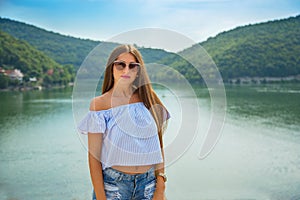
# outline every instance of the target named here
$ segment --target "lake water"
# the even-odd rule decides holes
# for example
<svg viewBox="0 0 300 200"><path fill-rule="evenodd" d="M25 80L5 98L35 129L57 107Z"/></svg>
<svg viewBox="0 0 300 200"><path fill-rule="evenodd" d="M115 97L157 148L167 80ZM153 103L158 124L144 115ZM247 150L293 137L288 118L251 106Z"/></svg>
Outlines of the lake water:
<svg viewBox="0 0 300 200"><path fill-rule="evenodd" d="M166 170L168 175L167 190L167 197L171 200L201 199L220 200L246 199L269 200L300 200L300 84L295 84L284 85L250 86L230 86L226 88L227 102L227 114L222 134L214 150L203 160L198 159L204 133L208 125L210 113L210 99L206 89L202 88L197 89L200 117L200 125L199 132L186 152L177 160L168 164ZM90 200L92 188L89 175L86 149L76 131L72 108L72 88L43 91L13 92L0 92L1 107L0 118L0 200L35 200L39 199ZM178 131L180 116L180 111L172 93L166 90L158 90L159 95L172 114L168 130L165 136L165 146L171 145ZM193 110L197 105L186 103L186 108ZM190 98L182 96L188 102ZM188 127L184 131L189 132Z"/></svg>

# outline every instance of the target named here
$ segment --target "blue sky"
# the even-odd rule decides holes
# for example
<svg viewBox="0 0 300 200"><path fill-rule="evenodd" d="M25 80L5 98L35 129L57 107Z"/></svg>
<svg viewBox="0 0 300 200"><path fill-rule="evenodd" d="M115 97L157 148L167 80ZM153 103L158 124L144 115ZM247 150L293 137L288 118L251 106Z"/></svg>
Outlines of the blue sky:
<svg viewBox="0 0 300 200"><path fill-rule="evenodd" d="M183 34L196 42L200 42L223 31L229 30L238 26L295 16L300 14L300 0L142 0L38 0L0 0L0 16L13 19L35 25L51 31L82 38L94 39L104 41L114 36L124 32L142 28L162 28L171 30Z"/></svg>

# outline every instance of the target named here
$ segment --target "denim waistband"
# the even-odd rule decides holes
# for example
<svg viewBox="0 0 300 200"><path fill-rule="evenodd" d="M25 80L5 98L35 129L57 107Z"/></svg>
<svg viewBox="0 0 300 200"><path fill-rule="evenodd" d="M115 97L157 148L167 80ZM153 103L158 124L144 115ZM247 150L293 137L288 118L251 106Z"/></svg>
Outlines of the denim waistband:
<svg viewBox="0 0 300 200"><path fill-rule="evenodd" d="M117 170L110 167L103 170L103 173L106 174L111 177L117 180L129 180L127 181L142 179L148 179L152 177L153 179L154 173L154 167L151 167L147 172L139 174L128 174Z"/></svg>

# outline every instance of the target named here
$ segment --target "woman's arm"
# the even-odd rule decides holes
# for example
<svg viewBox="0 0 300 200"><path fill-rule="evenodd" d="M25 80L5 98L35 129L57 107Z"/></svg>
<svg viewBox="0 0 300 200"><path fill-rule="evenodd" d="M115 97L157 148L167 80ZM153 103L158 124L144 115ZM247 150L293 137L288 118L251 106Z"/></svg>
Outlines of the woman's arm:
<svg viewBox="0 0 300 200"><path fill-rule="evenodd" d="M103 177L102 169L102 165L100 161L101 151L102 147L103 133L89 133L88 136L88 147L89 151L88 156L90 172L90 174L96 197L97 200L106 200ZM96 97L91 101L90 106L90 111L99 111L105 109L106 109L107 103L103 97L103 94L102 96Z"/></svg>
<svg viewBox="0 0 300 200"><path fill-rule="evenodd" d="M156 182L156 189L154 195L153 200L161 200L165 199L165 183L163 177L162 177L157 174L161 173L165 174L164 166L164 162L161 163L157 164L156 164L155 168ZM164 161L164 152L162 148L162 153L163 159Z"/></svg>
<svg viewBox="0 0 300 200"><path fill-rule="evenodd" d="M104 188L103 176L102 171L102 166L100 161L102 142L102 138L103 134L101 133L92 133L94 134L89 133L88 136L88 147L89 151L88 155L90 172L92 182L96 196L97 200L106 200Z"/></svg>

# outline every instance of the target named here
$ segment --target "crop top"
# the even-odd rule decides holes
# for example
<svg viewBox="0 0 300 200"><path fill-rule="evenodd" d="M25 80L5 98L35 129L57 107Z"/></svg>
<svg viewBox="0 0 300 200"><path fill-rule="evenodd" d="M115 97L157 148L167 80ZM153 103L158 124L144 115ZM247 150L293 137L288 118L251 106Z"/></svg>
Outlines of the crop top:
<svg viewBox="0 0 300 200"><path fill-rule="evenodd" d="M105 110L97 111L89 111L86 116L82 119L77 128L82 134L93 133L102 133L103 135L101 156L100 160L102 164L103 169L116 165L121 166L136 166L157 164L163 162L163 159L155 121L150 112L141 101L140 102L122 105ZM166 118L170 117L168 112Z"/></svg>

